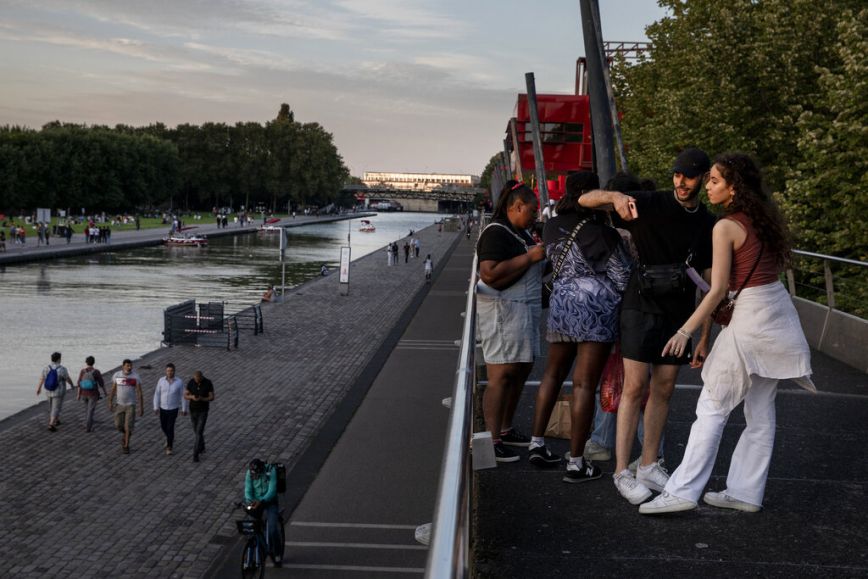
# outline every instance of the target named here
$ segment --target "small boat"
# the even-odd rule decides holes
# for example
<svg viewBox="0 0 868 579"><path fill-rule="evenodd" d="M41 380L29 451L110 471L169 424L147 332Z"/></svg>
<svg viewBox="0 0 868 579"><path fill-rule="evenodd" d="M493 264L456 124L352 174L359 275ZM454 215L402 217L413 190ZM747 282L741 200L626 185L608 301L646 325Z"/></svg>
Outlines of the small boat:
<svg viewBox="0 0 868 579"><path fill-rule="evenodd" d="M279 231L284 228L278 225L266 224L268 225L262 225L259 227L259 231L268 232L279 232Z"/></svg>
<svg viewBox="0 0 868 579"><path fill-rule="evenodd" d="M376 232L376 227L368 220L361 220L361 224L359 228L359 232Z"/></svg>
<svg viewBox="0 0 868 579"><path fill-rule="evenodd" d="M203 235L194 235L186 234L182 235L178 234L172 234L163 239L163 244L170 246L187 246L200 247L208 245L208 239Z"/></svg>

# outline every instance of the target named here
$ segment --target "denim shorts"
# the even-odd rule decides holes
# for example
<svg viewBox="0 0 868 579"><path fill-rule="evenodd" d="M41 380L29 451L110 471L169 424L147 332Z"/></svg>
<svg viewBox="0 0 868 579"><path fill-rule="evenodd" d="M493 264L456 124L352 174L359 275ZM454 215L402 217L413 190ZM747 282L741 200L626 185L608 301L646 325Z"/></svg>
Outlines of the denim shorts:
<svg viewBox="0 0 868 579"><path fill-rule="evenodd" d="M541 309L539 305L524 302L508 300L477 294L477 334L482 343L483 354L486 364L532 363L541 353L539 328L541 317Z"/></svg>

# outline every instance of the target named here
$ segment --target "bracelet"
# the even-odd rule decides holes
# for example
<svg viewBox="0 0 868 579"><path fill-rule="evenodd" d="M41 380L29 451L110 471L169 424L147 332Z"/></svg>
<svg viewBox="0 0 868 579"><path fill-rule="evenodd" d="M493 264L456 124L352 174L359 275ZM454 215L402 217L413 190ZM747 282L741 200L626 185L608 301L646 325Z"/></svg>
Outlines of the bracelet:
<svg viewBox="0 0 868 579"><path fill-rule="evenodd" d="M679 328L676 332L677 334L689 339L691 338L691 335L684 330L683 328Z"/></svg>

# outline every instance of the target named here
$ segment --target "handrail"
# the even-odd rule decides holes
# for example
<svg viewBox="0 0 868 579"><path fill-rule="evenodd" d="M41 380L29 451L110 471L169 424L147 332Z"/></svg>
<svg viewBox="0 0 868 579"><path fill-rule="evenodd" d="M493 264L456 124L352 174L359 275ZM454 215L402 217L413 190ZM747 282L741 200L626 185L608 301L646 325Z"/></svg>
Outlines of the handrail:
<svg viewBox="0 0 868 579"><path fill-rule="evenodd" d="M469 445L472 427L473 383L475 378L476 318L475 294L477 259L474 255L472 272L468 289L460 352L446 437L446 445L439 483L439 487L425 576L430 579L444 579L467 576L469 572L469 519L470 515L468 486L470 478L469 459Z"/></svg>
<svg viewBox="0 0 868 579"><path fill-rule="evenodd" d="M868 262L866 262L822 254L800 250L793 250L793 253L802 256L810 257L852 265L868 267Z"/></svg>

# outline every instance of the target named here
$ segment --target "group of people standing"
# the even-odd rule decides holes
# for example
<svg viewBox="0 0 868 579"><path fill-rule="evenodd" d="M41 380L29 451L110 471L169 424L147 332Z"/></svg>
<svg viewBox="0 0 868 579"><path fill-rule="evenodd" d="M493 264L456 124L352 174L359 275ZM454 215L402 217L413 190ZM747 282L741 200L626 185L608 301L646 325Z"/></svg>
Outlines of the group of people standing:
<svg viewBox="0 0 868 579"><path fill-rule="evenodd" d="M732 410L744 400L747 425L733 454L726 489L703 495L707 505L752 512L761 509L775 434L775 395L779 379L792 379L812 391L810 355L794 306L778 277L790 256L790 240L784 220L763 185L760 170L748 154L725 153L711 161L705 152L691 147L677 156L672 168L673 189L657 191L619 190L622 174L601 190L595 173L580 172L567 176L567 191L544 226L541 244L528 231L537 223L538 199L523 183L509 182L500 196L491 221L481 233L477 246L480 280L477 286L478 329L488 373L482 411L500 463L520 460L513 447L529 447L528 460L536 466L555 466L562 461L546 447L544 432L562 384L573 365L570 450L563 481L573 483L600 479L603 471L587 457L598 386L613 344L618 343L623 357L623 389L616 417L614 485L619 494L647 515L694 509L711 474L724 426ZM661 461L662 440L679 367L701 368L704 385L682 463L670 477ZM523 386L540 352L543 276L546 261L551 267L550 296L545 338L549 345L544 375L537 395L531 438L511 427ZM736 299L732 317L709 349L713 310L727 297ZM641 454L634 473L628 463L641 418ZM704 185L710 202L724 210L717 220L698 199ZM707 290L697 305L697 287ZM653 491L661 493L649 503Z"/></svg>
<svg viewBox="0 0 868 579"><path fill-rule="evenodd" d="M101 372L94 367L95 361L94 356L88 356L74 383L68 371L61 363L61 352L54 352L51 357L51 363L43 369L36 391L38 397L44 389L49 403L48 431L56 432L60 423L60 414L68 386L76 391L76 399L85 402L85 432L92 432L97 401L106 396L108 409L112 413L115 427L122 435L121 446L123 454L129 454L131 438L137 417L141 418L144 413L142 381L129 358L123 361L121 367L111 378L111 389L107 392L105 380ZM185 386L182 380L176 376L176 369L174 363L167 363L165 370L165 375L159 379L154 390L153 411L160 419L161 429L165 436L165 455L172 455L175 436L175 425L178 415L190 415L194 436L193 462L199 462L199 455L205 452L204 432L210 406L215 397L213 383L197 370Z"/></svg>

